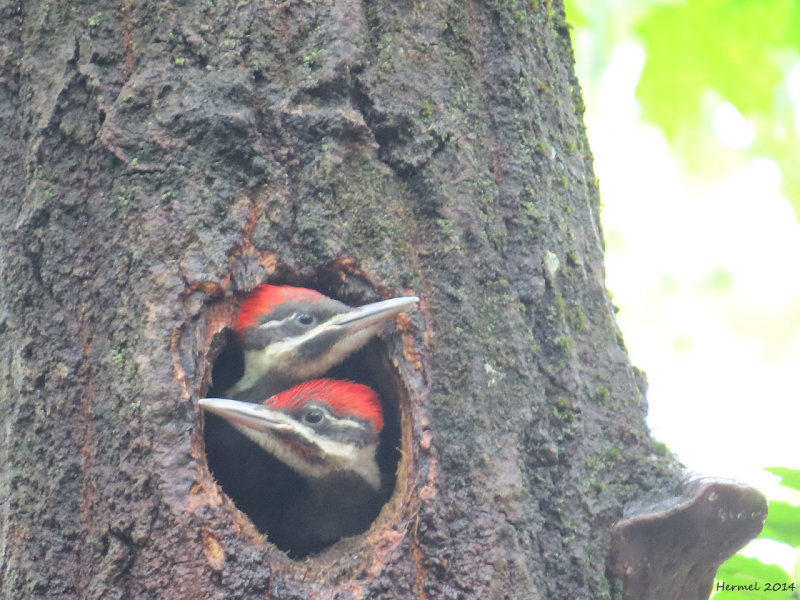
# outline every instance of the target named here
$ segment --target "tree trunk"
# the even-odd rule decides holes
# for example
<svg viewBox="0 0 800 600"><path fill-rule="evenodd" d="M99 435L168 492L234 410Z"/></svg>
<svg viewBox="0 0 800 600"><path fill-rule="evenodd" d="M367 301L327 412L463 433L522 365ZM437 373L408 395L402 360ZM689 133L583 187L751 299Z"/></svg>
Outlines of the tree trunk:
<svg viewBox="0 0 800 600"><path fill-rule="evenodd" d="M0 359L0 587L2 598L279 598L607 598L619 593L618 572L606 568L612 530L627 503L648 493L658 499L678 490L680 474L672 458L653 443L644 424L643 378L630 366L605 287L597 189L581 118L583 109L561 2L262 2L71 2L0 0L0 299L0 328L6 344ZM302 560L292 560L269 543L216 485L207 468L198 400L211 386L211 369L243 293L263 281L306 285L354 304L406 293L421 296L420 309L381 341L377 370L399 409L401 453L395 492L369 531Z"/></svg>

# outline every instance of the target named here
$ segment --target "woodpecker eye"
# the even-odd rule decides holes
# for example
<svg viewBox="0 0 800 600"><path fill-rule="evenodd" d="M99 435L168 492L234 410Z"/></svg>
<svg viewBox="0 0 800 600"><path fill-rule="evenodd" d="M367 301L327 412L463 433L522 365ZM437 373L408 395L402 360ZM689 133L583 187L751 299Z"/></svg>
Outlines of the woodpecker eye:
<svg viewBox="0 0 800 600"><path fill-rule="evenodd" d="M313 324L314 320L314 316L308 313L300 313L295 316L296 321L302 325L309 325Z"/></svg>
<svg viewBox="0 0 800 600"><path fill-rule="evenodd" d="M303 415L303 419L306 423L314 425L319 423L323 420L324 416L323 412L318 409L312 409Z"/></svg>

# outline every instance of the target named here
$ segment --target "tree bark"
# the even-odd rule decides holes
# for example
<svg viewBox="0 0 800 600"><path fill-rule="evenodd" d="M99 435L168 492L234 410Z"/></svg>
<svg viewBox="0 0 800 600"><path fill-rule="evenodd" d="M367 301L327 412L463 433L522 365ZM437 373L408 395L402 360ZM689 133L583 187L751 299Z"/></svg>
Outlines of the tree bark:
<svg viewBox="0 0 800 600"><path fill-rule="evenodd" d="M605 573L611 533L626 503L645 494L664 495L679 487L679 472L671 456L653 443L645 426L644 379L629 362L605 287L598 195L582 119L583 107L561 2L259 2L69 2L0 0L0 275L0 328L5 342L0 361L0 586L3 598L528 598L607 598L619 593L618 581ZM232 323L240 293L263 281L308 285L355 304L403 293L420 295L422 309L381 342L402 418L402 453L395 492L369 531L301 561L291 560L257 532L214 483L206 465L198 399L207 392L221 331Z"/></svg>

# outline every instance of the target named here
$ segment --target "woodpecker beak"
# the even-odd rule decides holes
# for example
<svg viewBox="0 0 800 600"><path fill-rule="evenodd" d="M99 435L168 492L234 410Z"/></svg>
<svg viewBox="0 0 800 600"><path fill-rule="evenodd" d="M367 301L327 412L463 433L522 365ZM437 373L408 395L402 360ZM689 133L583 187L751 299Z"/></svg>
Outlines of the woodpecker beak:
<svg viewBox="0 0 800 600"><path fill-rule="evenodd" d="M207 411L223 418L234 424L263 433L282 431L291 431L292 427L283 414L269 409L260 404L220 398L204 398L199 400L199 405Z"/></svg>
<svg viewBox="0 0 800 600"><path fill-rule="evenodd" d="M331 319L328 324L333 327L353 331L357 331L385 321L392 316L402 312L418 302L419 298L415 296L400 297L373 303L354 308Z"/></svg>

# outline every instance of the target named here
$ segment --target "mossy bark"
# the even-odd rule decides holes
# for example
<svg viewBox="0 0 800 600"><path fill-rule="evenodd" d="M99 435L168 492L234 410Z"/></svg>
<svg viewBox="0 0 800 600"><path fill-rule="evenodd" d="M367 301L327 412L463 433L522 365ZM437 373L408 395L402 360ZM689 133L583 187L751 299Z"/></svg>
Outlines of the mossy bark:
<svg viewBox="0 0 800 600"><path fill-rule="evenodd" d="M4 598L549 598L608 598L616 593L604 570L611 528L630 499L674 487L678 480L672 459L658 452L646 429L642 379L630 365L605 288L598 194L582 120L583 107L561 2L356 2L352 1L76 2L0 0L0 327L4 340L0 364L0 594ZM264 279L313 284L354 303L407 292L421 296L421 310L385 344L408 396L403 407L404 454L396 492L371 530L304 561L292 561L256 533L214 485L205 465L198 400L210 384L210 336L231 318L231 298Z"/></svg>

